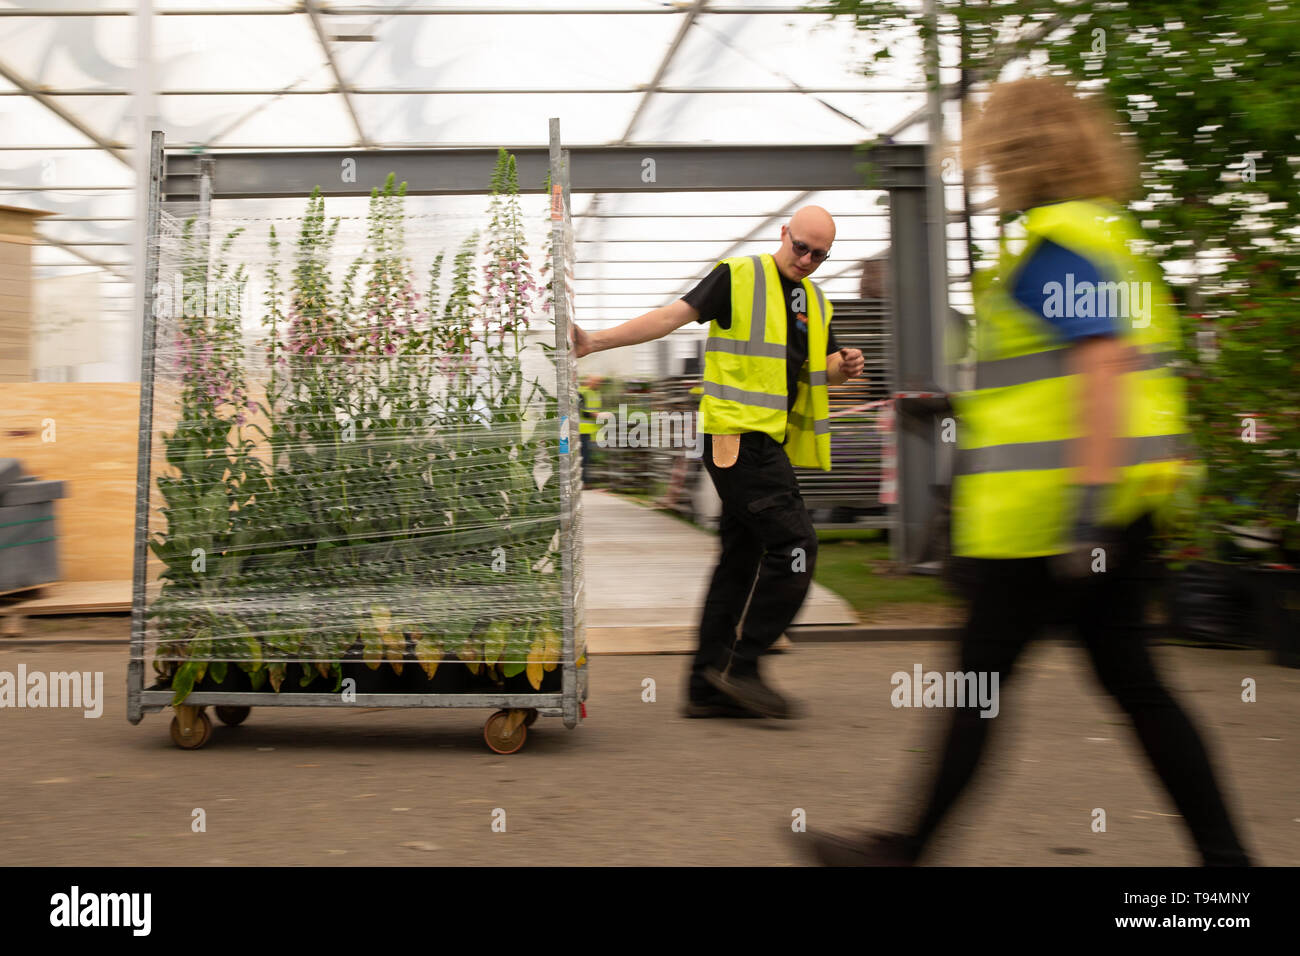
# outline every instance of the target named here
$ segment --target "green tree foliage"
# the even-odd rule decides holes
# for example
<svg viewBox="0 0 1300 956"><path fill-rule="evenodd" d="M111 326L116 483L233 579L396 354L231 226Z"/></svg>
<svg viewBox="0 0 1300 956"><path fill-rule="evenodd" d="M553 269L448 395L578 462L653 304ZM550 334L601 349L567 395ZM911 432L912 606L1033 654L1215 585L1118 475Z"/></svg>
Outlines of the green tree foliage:
<svg viewBox="0 0 1300 956"><path fill-rule="evenodd" d="M1222 543L1224 524L1247 524L1280 529L1296 544L1300 503L1300 316L1296 296L1300 281L1300 206L1295 111L1300 72L1300 7L1280 0L1186 0L961 2L937 2L939 33L959 39L965 77L977 83L996 80L1009 62L1068 78L1081 96L1100 96L1117 112L1141 155L1143 198L1132 207L1151 240L1146 252L1162 264L1181 307L1185 339L1180 371L1188 379L1191 425L1208 465L1205 483L1188 503L1192 519L1182 542L1184 555L1202 554ZM852 19L858 28L883 39L890 28L924 28L919 5L857 0L834 0L811 8ZM862 68L871 75L889 58L883 42Z"/></svg>

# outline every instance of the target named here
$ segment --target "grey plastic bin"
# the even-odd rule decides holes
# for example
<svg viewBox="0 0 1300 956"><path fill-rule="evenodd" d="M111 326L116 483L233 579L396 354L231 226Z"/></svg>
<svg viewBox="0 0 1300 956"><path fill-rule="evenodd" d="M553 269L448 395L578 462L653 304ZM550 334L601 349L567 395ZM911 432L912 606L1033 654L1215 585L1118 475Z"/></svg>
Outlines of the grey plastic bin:
<svg viewBox="0 0 1300 956"><path fill-rule="evenodd" d="M0 485L0 593L56 582L60 578L55 513L55 500L64 496L64 482L55 480L41 481L32 476L23 476L16 459L0 459L0 476L5 480Z"/></svg>

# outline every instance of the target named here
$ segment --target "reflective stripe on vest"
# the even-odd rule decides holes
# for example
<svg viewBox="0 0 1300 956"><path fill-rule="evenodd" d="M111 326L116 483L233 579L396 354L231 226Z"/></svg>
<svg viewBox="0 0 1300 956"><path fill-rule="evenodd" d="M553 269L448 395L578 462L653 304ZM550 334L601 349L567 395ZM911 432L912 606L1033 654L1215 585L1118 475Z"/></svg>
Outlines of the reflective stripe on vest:
<svg viewBox="0 0 1300 956"><path fill-rule="evenodd" d="M1007 358L975 362L975 389L1007 387L1067 374L1064 363L1066 348L1060 348ZM1138 353L1136 371L1148 371L1165 367L1178 354L1172 350Z"/></svg>
<svg viewBox="0 0 1300 956"><path fill-rule="evenodd" d="M993 472L1063 469L1069 467L1071 447L1077 438L1055 441L1029 442L961 449L957 453L960 460L958 469L961 474L973 474ZM1119 457L1121 466L1151 462L1179 460L1188 457L1192 449L1183 434L1173 434L1120 438L1123 450Z"/></svg>
<svg viewBox="0 0 1300 956"><path fill-rule="evenodd" d="M773 395L707 381L703 385L705 394L717 398L767 408L784 410L789 402L786 395Z"/></svg>

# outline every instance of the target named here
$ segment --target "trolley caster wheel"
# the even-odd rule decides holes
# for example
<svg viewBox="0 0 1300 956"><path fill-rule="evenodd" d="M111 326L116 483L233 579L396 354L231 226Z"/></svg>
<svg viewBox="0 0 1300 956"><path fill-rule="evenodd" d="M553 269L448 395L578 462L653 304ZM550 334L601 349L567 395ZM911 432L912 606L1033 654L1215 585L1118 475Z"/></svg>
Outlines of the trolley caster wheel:
<svg viewBox="0 0 1300 956"><path fill-rule="evenodd" d="M526 710L526 713L524 721L524 727L531 727L536 722L539 717L539 713L537 709L530 708Z"/></svg>
<svg viewBox="0 0 1300 956"><path fill-rule="evenodd" d="M486 722L484 728L484 738L490 749L499 754L510 754L518 751L524 745L527 736L526 723L526 712L522 710L503 710L495 713Z"/></svg>
<svg viewBox="0 0 1300 956"><path fill-rule="evenodd" d="M247 706L219 705L214 708L216 715L221 722L228 726L238 726L246 720L251 712L251 708Z"/></svg>
<svg viewBox="0 0 1300 956"><path fill-rule="evenodd" d="M189 715L179 713L173 717L170 727L171 738L176 746L182 749L198 749L208 743L212 734L212 722L204 710L197 708L184 708L196 712Z"/></svg>

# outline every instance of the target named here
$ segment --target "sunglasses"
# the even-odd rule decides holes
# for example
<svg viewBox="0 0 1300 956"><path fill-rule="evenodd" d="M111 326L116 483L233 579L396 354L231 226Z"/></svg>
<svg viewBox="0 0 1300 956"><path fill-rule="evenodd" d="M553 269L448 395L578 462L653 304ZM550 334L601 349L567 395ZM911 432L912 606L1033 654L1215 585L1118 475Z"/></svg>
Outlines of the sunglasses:
<svg viewBox="0 0 1300 956"><path fill-rule="evenodd" d="M790 237L792 248L797 259L801 258L805 255L811 254L812 261L815 263L820 263L826 260L829 256L829 250L817 249L812 249L809 245L794 238L793 234L787 229L787 233Z"/></svg>

